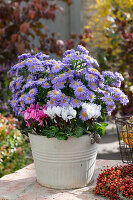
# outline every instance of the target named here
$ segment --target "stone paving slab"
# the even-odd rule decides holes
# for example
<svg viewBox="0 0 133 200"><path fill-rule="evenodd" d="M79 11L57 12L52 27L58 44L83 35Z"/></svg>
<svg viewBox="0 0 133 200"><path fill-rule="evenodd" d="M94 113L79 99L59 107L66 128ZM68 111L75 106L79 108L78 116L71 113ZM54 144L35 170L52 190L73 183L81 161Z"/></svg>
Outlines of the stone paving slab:
<svg viewBox="0 0 133 200"><path fill-rule="evenodd" d="M92 184L86 187L80 189L68 190L59 190L43 187L37 183L35 171L34 164L29 165L26 167L15 172L16 173L10 174L5 176L0 179L0 200L105 200L106 198L100 196L94 195L94 189L96 184L96 180L98 176L98 175L101 171L101 169L104 169L107 165L112 166L117 165L117 164L121 166L122 162L118 160L97 160L95 170L94 176L94 180Z"/></svg>

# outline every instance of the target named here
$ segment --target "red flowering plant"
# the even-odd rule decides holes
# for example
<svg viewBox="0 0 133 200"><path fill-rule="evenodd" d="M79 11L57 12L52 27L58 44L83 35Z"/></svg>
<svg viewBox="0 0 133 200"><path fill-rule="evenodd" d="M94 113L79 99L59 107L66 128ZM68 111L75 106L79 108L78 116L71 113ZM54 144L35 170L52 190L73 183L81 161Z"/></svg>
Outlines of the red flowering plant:
<svg viewBox="0 0 133 200"><path fill-rule="evenodd" d="M97 184L95 189L95 193L106 197L110 199L111 200L120 200L133 199L133 163L132 165L118 166L109 168L105 169L104 170L99 176L97 180Z"/></svg>

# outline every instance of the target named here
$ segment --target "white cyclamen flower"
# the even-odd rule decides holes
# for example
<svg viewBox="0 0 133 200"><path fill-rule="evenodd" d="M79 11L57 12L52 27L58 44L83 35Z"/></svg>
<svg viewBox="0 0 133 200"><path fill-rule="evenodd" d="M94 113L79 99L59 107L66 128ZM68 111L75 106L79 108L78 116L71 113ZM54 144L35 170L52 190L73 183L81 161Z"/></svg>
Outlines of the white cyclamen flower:
<svg viewBox="0 0 133 200"><path fill-rule="evenodd" d="M72 106L64 107L55 106L53 107L48 107L47 110L44 110L44 113L48 115L51 119L53 119L57 116L60 117L67 122L67 121L72 119L75 118L77 113L76 110L74 110Z"/></svg>
<svg viewBox="0 0 133 200"><path fill-rule="evenodd" d="M88 119L94 118L98 118L101 114L101 105L99 105L92 103L84 103L82 104L82 108L84 108L85 109L88 116Z"/></svg>
<svg viewBox="0 0 133 200"><path fill-rule="evenodd" d="M77 113L76 110L74 110L72 106L67 106L69 107L62 107L62 111L61 116L63 119L64 120L67 122L67 121L72 119L75 118Z"/></svg>

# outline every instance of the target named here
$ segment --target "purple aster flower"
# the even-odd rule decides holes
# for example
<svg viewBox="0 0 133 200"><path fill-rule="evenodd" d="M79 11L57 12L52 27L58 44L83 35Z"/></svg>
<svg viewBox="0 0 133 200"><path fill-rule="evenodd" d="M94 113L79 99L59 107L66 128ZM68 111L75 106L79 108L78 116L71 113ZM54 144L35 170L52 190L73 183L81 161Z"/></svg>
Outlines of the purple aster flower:
<svg viewBox="0 0 133 200"><path fill-rule="evenodd" d="M73 99L72 97L71 102L72 105L74 109L75 108L77 107L78 109L81 105L81 101L77 99Z"/></svg>
<svg viewBox="0 0 133 200"><path fill-rule="evenodd" d="M26 83L23 88L24 89L31 88L35 86L36 82L37 81L30 81L26 82Z"/></svg>
<svg viewBox="0 0 133 200"><path fill-rule="evenodd" d="M58 104L56 100L56 99L53 98L53 100L51 99L47 101L47 106L49 107L50 106L51 107L59 105Z"/></svg>
<svg viewBox="0 0 133 200"><path fill-rule="evenodd" d="M55 75L51 73L48 75L48 80L53 80L55 77Z"/></svg>
<svg viewBox="0 0 133 200"><path fill-rule="evenodd" d="M120 98L120 103L124 104L122 105L127 105L128 102L129 104L129 100L127 96L128 95L125 95L122 91L122 94Z"/></svg>
<svg viewBox="0 0 133 200"><path fill-rule="evenodd" d="M27 78L27 81L31 81L34 80L34 76L31 74L29 74Z"/></svg>
<svg viewBox="0 0 133 200"><path fill-rule="evenodd" d="M9 85L9 89L12 91L16 90L15 89L14 87L16 84L16 80L12 81L11 81Z"/></svg>
<svg viewBox="0 0 133 200"><path fill-rule="evenodd" d="M125 80L124 79L122 75L123 74L121 74L117 72L114 73L117 79L121 81Z"/></svg>
<svg viewBox="0 0 133 200"><path fill-rule="evenodd" d="M105 85L104 84L103 80L98 80L99 86L100 88L104 88Z"/></svg>
<svg viewBox="0 0 133 200"><path fill-rule="evenodd" d="M88 96L87 94L88 90L85 86L78 86L80 87L76 87L74 90L75 97L81 100L86 100Z"/></svg>
<svg viewBox="0 0 133 200"><path fill-rule="evenodd" d="M32 88L28 93L29 96L31 97L35 96L38 92L37 88Z"/></svg>
<svg viewBox="0 0 133 200"><path fill-rule="evenodd" d="M65 83L67 82L65 82L61 81L63 82L58 82L53 85L53 88L56 89L63 89L65 87Z"/></svg>
<svg viewBox="0 0 133 200"><path fill-rule="evenodd" d="M31 54L29 53L25 53L23 54L18 56L18 59L22 60L26 58L30 58L31 56Z"/></svg>
<svg viewBox="0 0 133 200"><path fill-rule="evenodd" d="M21 94L20 99L19 97L19 101L24 101L24 100L26 96L26 94Z"/></svg>
<svg viewBox="0 0 133 200"><path fill-rule="evenodd" d="M70 102L70 98L66 96L63 98L62 99L59 104L59 106L63 107L64 106L69 106Z"/></svg>
<svg viewBox="0 0 133 200"><path fill-rule="evenodd" d="M66 72L59 75L59 81L64 81L68 78L68 74Z"/></svg>
<svg viewBox="0 0 133 200"><path fill-rule="evenodd" d="M38 53L34 56L40 60L43 60L44 58L47 59L51 56L44 54L41 52Z"/></svg>
<svg viewBox="0 0 133 200"><path fill-rule="evenodd" d="M88 56L89 51L83 46L82 45L78 45L77 48L79 50L85 54L87 54Z"/></svg>
<svg viewBox="0 0 133 200"><path fill-rule="evenodd" d="M52 84L58 83L59 79L59 78L60 77L56 76L52 79L51 83L52 81Z"/></svg>
<svg viewBox="0 0 133 200"><path fill-rule="evenodd" d="M36 85L40 85L45 84L45 83L47 80L47 78L40 78L36 81L35 82Z"/></svg>
<svg viewBox="0 0 133 200"><path fill-rule="evenodd" d="M46 88L50 88L51 87L50 83L48 83L47 81L45 82L41 85L41 87Z"/></svg>
<svg viewBox="0 0 133 200"><path fill-rule="evenodd" d="M98 70L93 67L91 68L87 68L87 72L90 74L92 74L100 76L100 72Z"/></svg>
<svg viewBox="0 0 133 200"><path fill-rule="evenodd" d="M111 96L109 95L105 95L107 96L102 97L102 99L105 103L106 105L110 105L114 104L114 102Z"/></svg>
<svg viewBox="0 0 133 200"><path fill-rule="evenodd" d="M115 110L116 106L115 107L115 103L113 103L111 104L106 106L107 111L109 116L110 116L113 110Z"/></svg>
<svg viewBox="0 0 133 200"><path fill-rule="evenodd" d="M95 98L95 94L94 93L90 91L88 94L88 95L90 102L93 102Z"/></svg>
<svg viewBox="0 0 133 200"><path fill-rule="evenodd" d="M12 108L15 108L18 104L18 99L13 99L12 98L11 103Z"/></svg>
<svg viewBox="0 0 133 200"><path fill-rule="evenodd" d="M25 109L25 105L24 101L19 101L20 107L21 105L22 110Z"/></svg>
<svg viewBox="0 0 133 200"><path fill-rule="evenodd" d="M83 83L81 81L77 80L73 80L71 81L69 86L73 89L77 88L75 87L83 86Z"/></svg>
<svg viewBox="0 0 133 200"><path fill-rule="evenodd" d="M69 50L66 50L63 55L65 56L72 53L75 53L75 50L73 49Z"/></svg>
<svg viewBox="0 0 133 200"><path fill-rule="evenodd" d="M52 73L57 73L61 71L64 67L64 65L59 61L55 63L54 63L51 69Z"/></svg>
<svg viewBox="0 0 133 200"><path fill-rule="evenodd" d="M90 89L95 91L97 89L98 85L97 81L93 82L88 82L88 87L89 85Z"/></svg>
<svg viewBox="0 0 133 200"><path fill-rule="evenodd" d="M84 109L82 109L80 113L79 117L81 120L86 121L88 120L88 116L86 110Z"/></svg>
<svg viewBox="0 0 133 200"><path fill-rule="evenodd" d="M52 99L52 98L56 99L60 99L62 94L61 90L52 90L50 94L49 95L50 98Z"/></svg>
<svg viewBox="0 0 133 200"><path fill-rule="evenodd" d="M26 104L33 104L35 102L35 98L30 96L28 93L25 97L24 102Z"/></svg>
<svg viewBox="0 0 133 200"><path fill-rule="evenodd" d="M88 73L85 74L85 79L89 82L95 82L98 78L96 75Z"/></svg>

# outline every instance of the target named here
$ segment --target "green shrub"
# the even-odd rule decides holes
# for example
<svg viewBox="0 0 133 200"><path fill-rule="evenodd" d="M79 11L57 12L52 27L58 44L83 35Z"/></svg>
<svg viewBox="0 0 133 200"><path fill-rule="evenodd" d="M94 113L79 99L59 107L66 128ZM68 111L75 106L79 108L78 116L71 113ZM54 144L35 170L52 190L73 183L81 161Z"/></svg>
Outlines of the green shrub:
<svg viewBox="0 0 133 200"><path fill-rule="evenodd" d="M4 117L4 115L0 114L0 177L7 174L12 173L19 169L24 167L26 165L31 163L32 162L32 158L30 156L31 152L29 143L26 141L24 137L17 128L18 122L11 114L9 117Z"/></svg>

